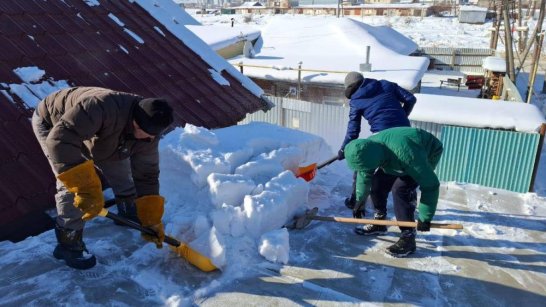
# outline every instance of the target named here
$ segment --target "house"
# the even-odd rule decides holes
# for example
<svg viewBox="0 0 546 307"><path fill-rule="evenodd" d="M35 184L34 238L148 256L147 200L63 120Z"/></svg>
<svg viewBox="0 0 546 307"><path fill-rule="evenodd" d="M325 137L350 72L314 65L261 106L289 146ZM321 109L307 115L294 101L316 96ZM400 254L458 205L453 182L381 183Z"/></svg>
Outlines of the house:
<svg viewBox="0 0 546 307"><path fill-rule="evenodd" d="M317 103L342 104L346 102L343 92L343 84L345 76L350 71L363 70L366 77L390 80L411 91L418 92L421 79L427 69L429 62L428 57L408 56L417 49L417 44L388 26L371 26L356 20L331 16L276 15L270 18L262 30L261 38L255 48L255 57L239 56L228 60L240 68L269 94L280 97L290 97Z"/></svg>
<svg viewBox="0 0 546 307"><path fill-rule="evenodd" d="M249 1L242 3L240 6L232 7L232 9L235 9L236 14L272 14L276 13L274 8L267 7L263 4L257 1Z"/></svg>
<svg viewBox="0 0 546 307"><path fill-rule="evenodd" d="M172 101L176 125L182 126L186 123L212 128L233 125L250 113L272 107L260 88L219 56L206 44L184 26L185 14L180 7L170 1L153 2L145 0L88 0L84 1L74 0L2 0L0 4L0 100L0 163L2 198L0 202L0 240L17 240L51 227L51 221L43 211L54 207L55 180L31 129L29 119L36 103L54 90L69 86L98 86L136 93L149 97L164 97Z"/></svg>
<svg viewBox="0 0 546 307"><path fill-rule="evenodd" d="M370 3L355 5L344 5L340 7L340 15L345 16L406 16L425 17L433 14L432 5L421 3L395 3L393 4L372 2ZM316 15L337 15L338 8L337 4L323 4L303 5L301 4L293 9L297 14Z"/></svg>
<svg viewBox="0 0 546 307"><path fill-rule="evenodd" d="M461 5L459 8L459 22L462 23L481 24L485 23L485 21L488 9L484 7L475 6L469 5Z"/></svg>

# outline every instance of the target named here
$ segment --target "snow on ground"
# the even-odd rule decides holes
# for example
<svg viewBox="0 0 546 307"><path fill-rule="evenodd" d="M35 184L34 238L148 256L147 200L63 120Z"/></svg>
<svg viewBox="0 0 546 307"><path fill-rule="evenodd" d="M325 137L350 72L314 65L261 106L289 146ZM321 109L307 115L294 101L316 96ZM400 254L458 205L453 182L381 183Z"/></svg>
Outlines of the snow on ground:
<svg viewBox="0 0 546 307"><path fill-rule="evenodd" d="M407 17L395 16L391 17L377 16L371 16L362 18L354 18L372 25L385 25L390 26L414 41L421 47L455 47L468 46L468 48L489 48L490 34L489 29L492 28L492 22L489 20L485 23L481 25L460 23L457 17L428 17L424 18L416 17ZM499 41L499 50L504 50L504 45Z"/></svg>

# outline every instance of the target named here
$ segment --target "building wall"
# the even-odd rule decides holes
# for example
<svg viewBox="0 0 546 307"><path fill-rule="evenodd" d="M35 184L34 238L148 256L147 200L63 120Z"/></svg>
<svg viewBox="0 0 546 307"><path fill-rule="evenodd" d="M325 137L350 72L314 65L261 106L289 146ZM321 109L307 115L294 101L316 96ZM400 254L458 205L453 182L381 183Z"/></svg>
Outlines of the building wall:
<svg viewBox="0 0 546 307"><path fill-rule="evenodd" d="M424 17L432 15L432 11L430 7L426 8L390 8L386 5L385 7L375 8L370 8L348 7L343 8L343 14L346 16L405 16ZM314 8L301 8L295 9L295 14L316 15L336 15L336 8L323 8L318 7Z"/></svg>
<svg viewBox="0 0 546 307"><path fill-rule="evenodd" d="M303 83L301 91L298 97L297 83L293 82L266 80L254 78L251 78L256 84L262 88L267 95L278 97L284 97L298 99L310 102L322 104L341 105L347 104L348 102L344 95L344 88L342 84ZM420 83L410 92L419 93L421 88L421 83Z"/></svg>
<svg viewBox="0 0 546 307"><path fill-rule="evenodd" d="M344 89L342 84L337 85L315 84L303 83L299 98L299 99L311 102L325 104L343 104L347 102L347 100L344 95ZM263 89L266 94L278 97L296 98L298 97L297 90L297 84L289 82L265 80L253 78L252 79L255 83Z"/></svg>
<svg viewBox="0 0 546 307"><path fill-rule="evenodd" d="M400 0L365 0L364 4L389 4L400 3Z"/></svg>

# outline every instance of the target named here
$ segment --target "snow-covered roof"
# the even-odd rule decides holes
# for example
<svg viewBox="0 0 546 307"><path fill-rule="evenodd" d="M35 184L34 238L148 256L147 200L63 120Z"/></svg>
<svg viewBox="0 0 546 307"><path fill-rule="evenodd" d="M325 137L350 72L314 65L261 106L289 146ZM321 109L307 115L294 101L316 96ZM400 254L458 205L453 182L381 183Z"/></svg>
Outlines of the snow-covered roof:
<svg viewBox="0 0 546 307"><path fill-rule="evenodd" d="M370 59L373 71L364 73L367 78L384 79L394 82L407 89L413 89L421 79L429 64L428 58L407 56L418 48L417 44L388 26L380 26L374 27L356 20L331 16L280 15L269 18L267 23L262 29L262 39L255 47L257 55L253 58L236 57L229 60L234 64L241 62L244 64L277 67L277 70L252 67L244 67L245 75L257 78L273 80L297 81L297 73L289 68L297 68L298 62L302 62L302 69L337 71L341 73L325 72L302 72L302 82L343 84L346 72L359 70L360 64L366 61L366 46L371 46Z"/></svg>
<svg viewBox="0 0 546 307"><path fill-rule="evenodd" d="M266 7L259 2L257 1L249 1L243 3L239 6L235 7L231 7L231 9L244 8L264 8Z"/></svg>
<svg viewBox="0 0 546 307"><path fill-rule="evenodd" d="M478 11L487 12L488 9L484 7L475 6L469 5L461 5L459 8L461 12L464 11Z"/></svg>
<svg viewBox="0 0 546 307"><path fill-rule="evenodd" d="M260 30L250 26L241 26L233 27L217 26L213 25L209 26L193 25L188 25L187 28L201 39L215 51L224 48L242 40L249 40L251 41L257 39L260 35Z"/></svg>
<svg viewBox="0 0 546 307"><path fill-rule="evenodd" d="M416 9L426 9L432 6L424 3L395 3L391 4L383 3L368 3L370 4L350 5L344 5L342 9L353 9L357 8L370 9L378 8L397 9L411 8ZM337 4L314 4L310 5L300 5L296 7L298 8L337 8Z"/></svg>
<svg viewBox="0 0 546 307"><path fill-rule="evenodd" d="M489 56L489 57L484 58L482 67L487 70L497 72L506 72L506 62L504 58L493 56Z"/></svg>
<svg viewBox="0 0 546 307"><path fill-rule="evenodd" d="M535 133L539 131L542 124L546 122L544 116L540 110L534 105L518 102L514 102L484 99L434 95L426 94L416 94L417 102L410 116L411 120L458 126L482 128L504 129L522 132Z"/></svg>

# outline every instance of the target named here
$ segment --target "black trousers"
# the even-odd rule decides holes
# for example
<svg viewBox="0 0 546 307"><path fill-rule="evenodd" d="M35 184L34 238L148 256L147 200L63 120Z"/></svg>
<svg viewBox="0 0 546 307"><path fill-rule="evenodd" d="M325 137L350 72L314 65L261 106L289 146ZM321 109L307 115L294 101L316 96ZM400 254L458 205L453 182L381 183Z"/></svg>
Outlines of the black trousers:
<svg viewBox="0 0 546 307"><path fill-rule="evenodd" d="M400 177L387 174L381 169L377 169L372 178L372 185L370 195L373 205L374 213L387 216L387 201L389 193L392 191L393 195L393 205L396 219L399 221L415 221L414 215L417 201L417 195L416 191L418 184L411 176L402 176ZM357 173L355 172L353 176L353 193L351 196L352 199L356 199L356 177ZM411 230L414 228L408 227L400 227L401 231L407 230Z"/></svg>

